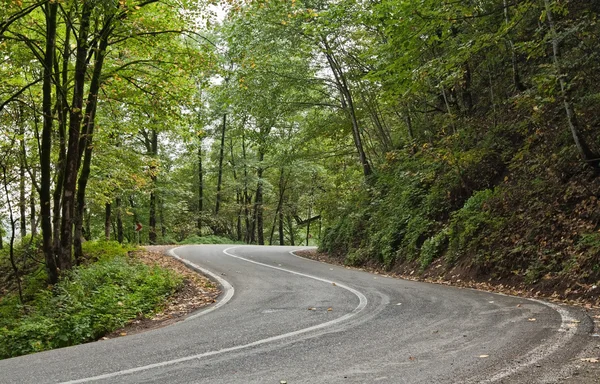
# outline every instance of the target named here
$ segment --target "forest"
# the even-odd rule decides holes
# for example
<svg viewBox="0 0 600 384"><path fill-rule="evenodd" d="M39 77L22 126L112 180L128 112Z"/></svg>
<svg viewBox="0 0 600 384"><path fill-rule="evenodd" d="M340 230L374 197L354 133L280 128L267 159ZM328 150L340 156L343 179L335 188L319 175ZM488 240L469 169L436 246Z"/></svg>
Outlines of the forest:
<svg viewBox="0 0 600 384"><path fill-rule="evenodd" d="M26 275L38 270L36 279L54 286L72 271L95 260L83 251L87 244L192 244L208 237L216 241L279 245L317 245L321 251L350 265L433 276L460 273L473 279L504 281L568 293L585 293L600 280L600 23L600 3L582 0L471 0L458 2L421 0L0 0L0 253L2 296L12 297L27 291Z"/></svg>

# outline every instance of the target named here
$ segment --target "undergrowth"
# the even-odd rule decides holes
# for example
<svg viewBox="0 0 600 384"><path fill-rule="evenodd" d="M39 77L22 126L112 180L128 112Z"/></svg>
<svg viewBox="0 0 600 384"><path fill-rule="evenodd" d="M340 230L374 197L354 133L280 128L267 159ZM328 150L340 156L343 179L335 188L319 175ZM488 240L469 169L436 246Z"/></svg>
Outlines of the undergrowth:
<svg viewBox="0 0 600 384"><path fill-rule="evenodd" d="M151 314L182 284L181 278L167 270L148 266L128 257L127 252L131 249L116 242L86 242L84 248L87 258L96 262L77 267L65 274L55 286L41 286L45 280L44 273L39 271L25 278L34 280L24 285L30 290L37 290L25 303L21 304L16 294L8 294L0 299L0 358L7 358L92 341L122 326L133 319Z"/></svg>
<svg viewBox="0 0 600 384"><path fill-rule="evenodd" d="M192 235L177 243L182 245L203 244L237 244L242 242L235 241L229 238L215 235L201 236L196 235Z"/></svg>

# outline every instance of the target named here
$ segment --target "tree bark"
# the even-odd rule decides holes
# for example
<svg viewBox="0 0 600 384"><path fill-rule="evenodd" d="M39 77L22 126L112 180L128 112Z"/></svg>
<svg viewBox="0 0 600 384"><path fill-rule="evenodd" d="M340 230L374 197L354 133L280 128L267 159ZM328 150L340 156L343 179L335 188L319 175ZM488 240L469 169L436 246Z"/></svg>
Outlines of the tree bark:
<svg viewBox="0 0 600 384"><path fill-rule="evenodd" d="M75 259L78 266L83 259L83 253L81 240L83 235L82 230L84 210L85 210L85 195L91 169L91 165L93 146L93 138L95 126L95 119L97 107L97 98L101 83L101 75L105 56L108 45L108 38L110 29L109 24L104 26L101 35L100 43L95 55L95 62L86 105L85 116L83 123L84 131L80 138L78 146L79 153L78 158L80 159L83 155L83 163L80 175L77 184L77 191L76 208L74 220L74 236L73 243L75 251ZM110 17L107 22L110 23Z"/></svg>
<svg viewBox="0 0 600 384"><path fill-rule="evenodd" d="M7 204L7 208L9 213L9 219L10 223L11 233L9 241L9 257L10 261L16 281L17 285L19 298L21 303L23 303L23 296L21 282L20 270L19 270L15 260L14 251L15 232L16 230L15 219L13 213L9 190L8 189L8 180L6 172L6 168L3 164L2 168L4 189L6 197Z"/></svg>
<svg viewBox="0 0 600 384"><path fill-rule="evenodd" d="M29 202L30 206L30 232L32 237L35 237L37 234L37 222L35 204L35 189L33 186L35 184L36 172L35 167L32 171L32 185L30 192Z"/></svg>
<svg viewBox="0 0 600 384"><path fill-rule="evenodd" d="M293 222L291 214L288 214L287 216L287 220L289 229L290 237L290 244L291 246L295 246L295 240L294 231Z"/></svg>
<svg viewBox="0 0 600 384"><path fill-rule="evenodd" d="M105 205L105 234L105 240L108 241L110 240L111 222L112 206L110 202L107 202Z"/></svg>
<svg viewBox="0 0 600 384"><path fill-rule="evenodd" d="M550 0L544 0L545 4L547 18L550 30L553 54L553 61L558 78L560 87L560 93L565 111L569 128L571 132L574 142L584 162L593 167L597 173L600 169L600 155L593 152L581 134L581 130L572 104L567 91L568 87L568 83L561 64L560 57L559 39L556 30L551 7Z"/></svg>
<svg viewBox="0 0 600 384"><path fill-rule="evenodd" d="M372 169L370 163L364 150L364 147L362 142L361 131L356 114L353 98L344 72L340 65L335 58L332 50L326 38L321 39L324 49L324 53L327 59L329 65L334 75L335 81L342 97L342 107L346 112L351 121L354 143L359 157L359 161L362 167L364 177L367 178L372 174Z"/></svg>
<svg viewBox="0 0 600 384"><path fill-rule="evenodd" d="M204 198L203 171L202 148L202 137L199 137L198 149L197 153L198 169L198 202L197 217L198 215L197 223L198 235L202 237L202 219Z"/></svg>
<svg viewBox="0 0 600 384"><path fill-rule="evenodd" d="M117 211L117 240L119 243L123 243L123 226L121 212L121 198L117 197L115 202Z"/></svg>
<svg viewBox="0 0 600 384"><path fill-rule="evenodd" d="M50 203L51 170L52 134L53 127L52 104L52 72L56 39L57 16L58 2L49 2L44 7L46 23L46 41L43 67L43 84L42 88L43 96L42 108L43 112L43 123L40 156L41 181L40 188L40 210L43 239L43 249L46 267L48 274L49 282L54 285L58 280L58 273L57 264L54 256L52 240L51 210Z"/></svg>
<svg viewBox="0 0 600 384"><path fill-rule="evenodd" d="M224 147L225 143L226 125L226 119L227 115L225 113L223 116L222 125L220 145L219 156L218 168L217 189L216 196L215 215L219 214L221 199L222 176L223 172Z"/></svg>
<svg viewBox="0 0 600 384"><path fill-rule="evenodd" d="M263 180L262 180L264 169L262 165L264 158L264 152L261 147L259 150L259 158L258 156L259 164L257 170L257 178L258 178L256 194L255 203L255 212L257 231L257 239L258 245L264 245L264 222L263 215L264 211L263 202Z"/></svg>
<svg viewBox="0 0 600 384"><path fill-rule="evenodd" d="M76 214L75 209L78 170L81 158L79 148L83 115L84 86L85 82L89 44L88 39L91 13L95 3L89 0L83 1L76 52L73 94L69 116L69 128L66 160L65 165L65 177L63 187L63 195L59 263L61 270L69 270L72 266L73 229Z"/></svg>
<svg viewBox="0 0 600 384"><path fill-rule="evenodd" d="M60 253L60 227L64 177L65 173L66 149L66 138L67 118L69 111L67 97L69 82L68 72L71 53L70 52L71 22L65 23L65 37L62 55L62 66L60 70L61 77L60 81L55 81L55 88L57 97L56 106L58 121L58 135L59 139L58 154L58 160L56 168L56 182L53 194L53 214L52 218L53 238L53 246L54 252L57 258ZM55 60L55 70L59 72L58 60ZM71 17L72 10L69 10L68 19Z"/></svg>
<svg viewBox="0 0 600 384"><path fill-rule="evenodd" d="M24 124L22 115L22 111L20 111L20 145L20 149L19 180L19 205L20 217L19 221L20 227L20 236L23 241L27 235L27 226L26 213L27 203L25 185L26 172L25 171L25 164L26 152L24 136Z"/></svg>
<svg viewBox="0 0 600 384"><path fill-rule="evenodd" d="M157 177L156 173L157 169L156 163L151 166L151 177L152 189L150 195L149 222L149 243L152 245L156 244L157 240L156 225L157 222L156 217L156 205L157 201L156 186ZM158 151L158 134L156 130L152 128L151 135L151 140L150 155L154 158L156 158Z"/></svg>
<svg viewBox="0 0 600 384"><path fill-rule="evenodd" d="M518 91L524 91L526 88L521 80L519 71L517 58L516 51L514 47L514 43L512 39L508 38L508 43L511 53L511 57L513 84ZM508 10L509 8L507 0L503 0L505 21L506 25L510 23Z"/></svg>

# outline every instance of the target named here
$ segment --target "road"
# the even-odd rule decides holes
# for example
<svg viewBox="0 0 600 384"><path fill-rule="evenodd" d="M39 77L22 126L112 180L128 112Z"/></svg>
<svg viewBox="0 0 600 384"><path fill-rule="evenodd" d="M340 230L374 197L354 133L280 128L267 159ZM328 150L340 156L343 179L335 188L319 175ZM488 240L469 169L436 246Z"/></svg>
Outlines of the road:
<svg viewBox="0 0 600 384"><path fill-rule="evenodd" d="M185 246L174 250L178 256L212 273L224 286L224 291L217 305L171 326L139 334L0 361L0 383L209 383L213 384L286 383L518 383L556 382L558 377L566 374L582 349L588 345L593 322L579 310L536 301L471 290L400 280L304 259L290 253L294 247L224 246Z"/></svg>

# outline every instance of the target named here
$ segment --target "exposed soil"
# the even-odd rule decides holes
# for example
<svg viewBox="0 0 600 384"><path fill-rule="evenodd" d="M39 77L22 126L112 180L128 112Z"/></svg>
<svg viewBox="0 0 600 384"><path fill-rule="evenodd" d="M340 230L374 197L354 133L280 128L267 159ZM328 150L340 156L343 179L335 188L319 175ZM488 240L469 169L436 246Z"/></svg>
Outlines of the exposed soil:
<svg viewBox="0 0 600 384"><path fill-rule="evenodd" d="M102 340L134 334L166 326L185 319L191 313L215 302L220 293L217 284L200 274L188 268L181 262L165 254L173 246L148 246L142 250L130 253L130 257L135 258L148 265L157 265L171 270L183 277L183 285L169 300L163 309L150 318L139 318L131 321L128 325L105 336Z"/></svg>
<svg viewBox="0 0 600 384"><path fill-rule="evenodd" d="M344 266L350 268L367 271L377 274L409 280L471 288L492 292L502 293L517 296L545 299L549 301L582 307L587 310L600 310L600 286L589 284L573 283L569 286L563 285L548 284L543 280L535 284L529 285L507 279L497 279L480 274L467 267L456 266L450 269L440 263L434 263L423 272L419 272L419 266L408 263L396 266L391 271L387 271L381 266L373 262L367 263L359 267L350 267L344 264L344 259L314 250L294 252L300 256L311 259Z"/></svg>

